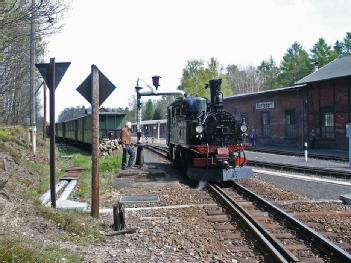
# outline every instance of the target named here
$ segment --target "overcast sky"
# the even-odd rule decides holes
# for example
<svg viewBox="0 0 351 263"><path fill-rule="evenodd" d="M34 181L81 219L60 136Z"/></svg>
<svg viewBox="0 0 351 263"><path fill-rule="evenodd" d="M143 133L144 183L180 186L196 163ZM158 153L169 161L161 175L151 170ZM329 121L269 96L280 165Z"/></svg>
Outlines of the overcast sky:
<svg viewBox="0 0 351 263"><path fill-rule="evenodd" d="M262 61L272 56L278 64L286 51L294 41L299 42L305 49L310 50L319 37L324 37L330 46L337 40L342 40L351 29L351 0L345 0L220 0L110 0L72 0L71 9L67 15L62 32L50 38L46 59L48 63L50 57L55 57L57 62L69 61L72 63L56 91L56 115L66 107L82 105L90 106L76 89L90 72L91 65L94 64L114 83L117 88L102 106L109 107L126 107L130 97L135 95L134 87L138 78L151 85L151 75L162 75L160 90L174 90L179 85L182 72L187 60L194 59L208 60L211 56L217 58L224 67L229 64L250 65L258 66Z"/></svg>

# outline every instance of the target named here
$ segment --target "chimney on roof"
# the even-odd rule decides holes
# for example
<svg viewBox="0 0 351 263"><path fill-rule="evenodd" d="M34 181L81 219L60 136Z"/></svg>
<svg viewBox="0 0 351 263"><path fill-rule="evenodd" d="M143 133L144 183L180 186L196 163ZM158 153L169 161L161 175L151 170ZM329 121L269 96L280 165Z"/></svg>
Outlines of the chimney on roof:
<svg viewBox="0 0 351 263"><path fill-rule="evenodd" d="M318 71L319 69L319 64L320 63L316 62L314 64L314 72Z"/></svg>

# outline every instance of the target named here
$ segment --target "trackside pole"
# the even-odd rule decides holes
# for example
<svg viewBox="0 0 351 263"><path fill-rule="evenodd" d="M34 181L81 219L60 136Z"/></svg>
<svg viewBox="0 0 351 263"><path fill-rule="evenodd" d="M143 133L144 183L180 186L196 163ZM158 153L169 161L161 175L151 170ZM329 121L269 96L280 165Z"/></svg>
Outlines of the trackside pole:
<svg viewBox="0 0 351 263"><path fill-rule="evenodd" d="M157 142L159 145L160 141L160 122L157 122L157 133L158 137Z"/></svg>
<svg viewBox="0 0 351 263"><path fill-rule="evenodd" d="M346 126L347 130L346 128L347 131L346 136L348 137L349 147L349 167L351 167L351 135L350 137L351 133L351 123L348 123Z"/></svg>
<svg viewBox="0 0 351 263"><path fill-rule="evenodd" d="M92 109L92 184L91 211L91 215L96 218L100 217L99 216L99 72L96 66L92 64L91 69L91 87L92 103L91 101Z"/></svg>
<svg viewBox="0 0 351 263"><path fill-rule="evenodd" d="M56 195L55 168L55 86L56 88L55 79L55 58L50 58L49 84L50 96L50 181L51 203L51 207L56 208Z"/></svg>
<svg viewBox="0 0 351 263"><path fill-rule="evenodd" d="M50 188L51 206L56 209L56 202L55 163L55 90L60 82L71 62L55 63L55 58L50 58L50 63L43 63L35 64L38 70L43 78L49 89L49 93L50 97L49 99L50 105L50 124L49 128L50 136ZM44 83L44 117L43 125L45 127L46 119L46 90ZM45 128L43 127L43 138L45 138ZM34 133L36 133L36 129L34 129Z"/></svg>
<svg viewBox="0 0 351 263"><path fill-rule="evenodd" d="M44 103L43 108L44 112L43 123L43 140L47 139L46 138L46 122L47 114L46 109L47 105L46 98L46 85L44 82L43 91L43 102L44 100L43 105Z"/></svg>

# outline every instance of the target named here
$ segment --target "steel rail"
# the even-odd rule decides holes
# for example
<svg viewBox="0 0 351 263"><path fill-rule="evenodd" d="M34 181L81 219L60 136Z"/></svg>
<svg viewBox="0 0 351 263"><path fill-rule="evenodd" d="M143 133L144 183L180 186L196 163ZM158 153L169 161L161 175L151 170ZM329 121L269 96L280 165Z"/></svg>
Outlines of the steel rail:
<svg viewBox="0 0 351 263"><path fill-rule="evenodd" d="M304 152L297 152L293 151L276 149L262 148L251 148L246 151L252 152L256 152L267 153L283 155L296 156L304 156ZM331 155L326 155L313 153L309 152L308 156L311 158L319 159L324 160L332 160L346 162L350 159L349 158L345 156L346 157L341 156Z"/></svg>
<svg viewBox="0 0 351 263"><path fill-rule="evenodd" d="M337 178L347 179L351 178L351 173L350 171L342 170L338 170L326 168L313 167L305 166L294 165L277 163L268 162L252 160L248 160L248 165L277 169L291 171L303 173L316 174L323 176L329 176Z"/></svg>
<svg viewBox="0 0 351 263"><path fill-rule="evenodd" d="M209 190L214 193L216 198L219 198L221 202L224 202L226 206L230 208L230 211L234 213L237 218L246 226L260 243L265 253L266 253L272 257L273 262L298 262L297 258L292 258L287 254L281 251L279 248L277 250L277 244L272 239L268 238L262 231L262 227L257 227L257 222L253 222L251 216L244 210L230 197L216 184L209 184Z"/></svg>
<svg viewBox="0 0 351 263"><path fill-rule="evenodd" d="M163 157L167 158L167 154L168 152L166 148L164 147L160 147L153 145L145 145L144 143L143 147Z"/></svg>
<svg viewBox="0 0 351 263"><path fill-rule="evenodd" d="M326 176L344 179L350 179L351 177L351 173L350 171L342 170L338 170L327 168L312 167L295 165L285 164L276 163L260 161L252 160L248 160L248 165L263 167L282 170L291 171L310 174L317 174L322 176ZM168 152L168 148L167 146L153 145L148 145L148 147L153 148L155 148L166 153Z"/></svg>
<svg viewBox="0 0 351 263"><path fill-rule="evenodd" d="M238 189L244 193L244 194L249 196L252 201L258 203L263 206L267 209L271 211L275 216L279 218L286 223L293 229L303 236L307 241L312 243L326 254L335 261L344 263L351 262L351 255L347 252L311 228L297 219L293 217L278 207L274 205L250 190L243 186L235 182L234 183L234 187Z"/></svg>

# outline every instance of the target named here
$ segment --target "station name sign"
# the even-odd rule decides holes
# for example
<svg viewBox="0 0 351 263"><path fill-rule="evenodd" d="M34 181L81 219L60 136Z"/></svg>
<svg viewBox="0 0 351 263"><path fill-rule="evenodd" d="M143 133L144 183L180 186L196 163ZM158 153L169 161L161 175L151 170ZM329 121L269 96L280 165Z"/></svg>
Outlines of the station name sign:
<svg viewBox="0 0 351 263"><path fill-rule="evenodd" d="M256 103L256 110L267 109L274 109L275 105L274 101L270 101L272 102L262 102Z"/></svg>

